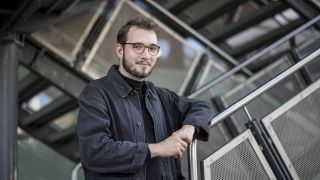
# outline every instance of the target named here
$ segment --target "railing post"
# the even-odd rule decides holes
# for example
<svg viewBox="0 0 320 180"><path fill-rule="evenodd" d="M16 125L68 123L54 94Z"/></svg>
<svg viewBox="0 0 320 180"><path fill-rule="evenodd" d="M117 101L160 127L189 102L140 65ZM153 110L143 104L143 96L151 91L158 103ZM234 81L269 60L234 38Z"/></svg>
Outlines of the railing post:
<svg viewBox="0 0 320 180"><path fill-rule="evenodd" d="M265 92L273 87L278 83L292 74L307 64L311 62L315 58L320 56L320 48L309 55L305 58L277 76L260 87L234 104L229 107L225 110L214 117L211 121L210 125L211 129L213 127L238 110L253 100L261 95ZM197 163L196 144L196 140L189 146L188 153L189 158L188 156L189 162L188 160L189 172L189 178L192 180L197 180L198 177L197 172Z"/></svg>
<svg viewBox="0 0 320 180"><path fill-rule="evenodd" d="M198 172L197 163L198 165L197 158L197 141L195 138L190 146L189 144L188 153L188 162L189 176L190 180L198 180Z"/></svg>
<svg viewBox="0 0 320 180"><path fill-rule="evenodd" d="M78 176L79 170L80 170L82 166L81 163L78 163L74 168L72 171L71 179L74 180L78 180Z"/></svg>

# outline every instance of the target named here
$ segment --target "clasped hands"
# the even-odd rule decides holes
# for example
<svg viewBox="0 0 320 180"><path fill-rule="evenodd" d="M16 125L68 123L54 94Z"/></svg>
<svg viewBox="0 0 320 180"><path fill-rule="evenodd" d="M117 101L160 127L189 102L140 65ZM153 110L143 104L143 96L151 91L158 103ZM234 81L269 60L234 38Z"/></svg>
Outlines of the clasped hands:
<svg viewBox="0 0 320 180"><path fill-rule="evenodd" d="M154 144L150 144L148 145L150 150L151 156L151 158L156 157L177 157L181 158L183 154L187 149L188 145L192 143L193 136L195 131L195 127L191 125L184 125L182 128L175 132L170 135L169 137L162 141L158 143Z"/></svg>

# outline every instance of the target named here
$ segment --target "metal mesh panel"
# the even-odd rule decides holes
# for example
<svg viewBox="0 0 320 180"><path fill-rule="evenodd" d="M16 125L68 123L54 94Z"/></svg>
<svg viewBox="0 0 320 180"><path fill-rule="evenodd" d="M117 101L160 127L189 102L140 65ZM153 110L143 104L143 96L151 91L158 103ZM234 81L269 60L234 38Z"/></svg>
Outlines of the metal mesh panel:
<svg viewBox="0 0 320 180"><path fill-rule="evenodd" d="M208 142L198 141L197 148L197 159L200 160L204 159L220 148L228 142L231 138L229 134L223 124L221 124L221 123L216 126L210 129L210 133ZM188 159L187 154L189 153L184 153L183 157L179 160L181 160L181 169L184 176L187 177L189 169L188 168ZM198 168L198 174L200 174L200 168ZM199 161L196 163L200 163Z"/></svg>
<svg viewBox="0 0 320 180"><path fill-rule="evenodd" d="M295 74L286 79L281 83L272 88L264 94L259 97L251 102L246 106L248 109L252 117L261 119L270 113L275 109L288 100L300 91L301 91L303 86L300 81L298 74ZM234 103L261 85L265 83L270 80L278 74L286 69L292 64L288 58L285 55L284 57L266 68L252 77L246 82L242 84L230 91L221 98L223 102L226 107ZM234 113L231 117L231 119L236 126L238 132L242 132L246 129L245 124L248 120L248 119L244 111L241 109Z"/></svg>
<svg viewBox="0 0 320 180"><path fill-rule="evenodd" d="M320 118L320 82L319 80L309 88L305 90L273 113L266 117L263 121L265 124L282 157L285 161L290 171L294 177L299 176L300 179L306 180L319 179L320 177Z"/></svg>
<svg viewBox="0 0 320 180"><path fill-rule="evenodd" d="M256 156L254 151L251 146L248 140L246 140L236 147L229 152L217 161L210 165L211 176L211 180L216 179L214 180L243 179L269 179L261 164Z"/></svg>
<svg viewBox="0 0 320 180"><path fill-rule="evenodd" d="M245 179L243 180L252 179L275 179L274 175L262 154L261 150L260 150L249 129L242 134L223 147L203 161L203 167L204 171L203 177L207 180L209 179L214 180L224 180Z"/></svg>

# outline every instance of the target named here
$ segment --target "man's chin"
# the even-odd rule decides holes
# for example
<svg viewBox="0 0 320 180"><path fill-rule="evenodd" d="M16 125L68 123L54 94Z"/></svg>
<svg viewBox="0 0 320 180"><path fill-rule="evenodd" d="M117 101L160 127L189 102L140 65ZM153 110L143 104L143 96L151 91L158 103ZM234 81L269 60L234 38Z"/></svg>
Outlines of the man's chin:
<svg viewBox="0 0 320 180"><path fill-rule="evenodd" d="M135 76L139 78L145 78L149 76L150 75L150 71L142 71L144 72L135 73Z"/></svg>
<svg viewBox="0 0 320 180"><path fill-rule="evenodd" d="M150 75L147 73L141 73L139 74L135 77L142 78L146 78Z"/></svg>

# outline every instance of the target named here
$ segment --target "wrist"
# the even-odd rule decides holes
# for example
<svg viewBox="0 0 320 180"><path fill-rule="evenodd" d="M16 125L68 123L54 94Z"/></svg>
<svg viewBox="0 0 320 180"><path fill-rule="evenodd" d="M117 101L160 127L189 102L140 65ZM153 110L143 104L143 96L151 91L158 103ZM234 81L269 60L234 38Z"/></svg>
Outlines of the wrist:
<svg viewBox="0 0 320 180"><path fill-rule="evenodd" d="M157 144L148 144L149 149L150 153L150 156L151 158L159 156L158 147L157 149Z"/></svg>
<svg viewBox="0 0 320 180"><path fill-rule="evenodd" d="M190 132L192 132L193 135L196 131L196 130L195 126L187 124L186 125L182 125L184 126L181 128L186 129Z"/></svg>

